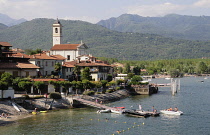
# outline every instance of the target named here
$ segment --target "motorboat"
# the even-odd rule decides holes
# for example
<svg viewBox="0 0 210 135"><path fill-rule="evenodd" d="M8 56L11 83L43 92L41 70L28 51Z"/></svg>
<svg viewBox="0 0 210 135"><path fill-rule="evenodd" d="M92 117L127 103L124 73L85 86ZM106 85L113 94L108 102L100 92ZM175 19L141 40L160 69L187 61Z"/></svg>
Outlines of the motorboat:
<svg viewBox="0 0 210 135"><path fill-rule="evenodd" d="M122 114L124 111L121 109L111 109L112 114L113 113Z"/></svg>
<svg viewBox="0 0 210 135"><path fill-rule="evenodd" d="M164 114L173 115L182 115L184 113L182 111L178 111L170 110L160 110L160 113Z"/></svg>
<svg viewBox="0 0 210 135"><path fill-rule="evenodd" d="M97 113L110 113L112 111L109 109L106 109L102 110L98 110Z"/></svg>
<svg viewBox="0 0 210 135"><path fill-rule="evenodd" d="M129 116L140 117L144 117L145 118L151 116L149 113L143 111L135 110L124 110L124 112L123 113Z"/></svg>

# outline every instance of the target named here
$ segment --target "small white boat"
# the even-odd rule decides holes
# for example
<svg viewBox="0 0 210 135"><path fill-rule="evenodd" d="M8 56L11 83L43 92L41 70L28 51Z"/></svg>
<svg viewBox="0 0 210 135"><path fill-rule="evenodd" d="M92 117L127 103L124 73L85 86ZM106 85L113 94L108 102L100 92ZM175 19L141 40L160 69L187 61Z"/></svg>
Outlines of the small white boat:
<svg viewBox="0 0 210 135"><path fill-rule="evenodd" d="M110 109L106 109L104 110L98 110L97 113L108 113L112 111Z"/></svg>
<svg viewBox="0 0 210 135"><path fill-rule="evenodd" d="M123 112L123 110L113 109L111 109L112 114L113 113L122 114Z"/></svg>
<svg viewBox="0 0 210 135"><path fill-rule="evenodd" d="M160 110L160 113L171 115L182 115L184 113L181 111L174 111L164 110Z"/></svg>

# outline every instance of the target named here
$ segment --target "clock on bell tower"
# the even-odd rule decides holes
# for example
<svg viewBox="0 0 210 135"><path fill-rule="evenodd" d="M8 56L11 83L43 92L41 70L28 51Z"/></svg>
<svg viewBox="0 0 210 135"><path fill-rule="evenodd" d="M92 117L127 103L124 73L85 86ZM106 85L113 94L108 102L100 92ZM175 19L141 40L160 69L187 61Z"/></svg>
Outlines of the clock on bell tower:
<svg viewBox="0 0 210 135"><path fill-rule="evenodd" d="M62 40L62 26L59 20L57 19L53 25L53 46L56 44L61 44Z"/></svg>

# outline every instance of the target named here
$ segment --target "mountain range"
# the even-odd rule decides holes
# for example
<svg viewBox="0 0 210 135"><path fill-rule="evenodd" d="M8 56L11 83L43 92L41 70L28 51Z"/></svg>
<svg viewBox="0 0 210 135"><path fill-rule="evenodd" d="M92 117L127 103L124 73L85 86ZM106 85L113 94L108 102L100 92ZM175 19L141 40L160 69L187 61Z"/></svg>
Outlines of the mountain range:
<svg viewBox="0 0 210 135"><path fill-rule="evenodd" d="M210 16L190 16L184 15L170 14L163 17L144 17L137 15L128 14L124 14L116 18L111 18L107 20L101 20L101 21L96 24L98 24L107 28L113 30L121 32L126 32L143 33L156 34L161 35L166 37L170 37L174 38L192 40L206 40L206 41L210 39Z"/></svg>
<svg viewBox="0 0 210 135"><path fill-rule="evenodd" d="M0 12L0 23L4 24L8 26L11 26L19 24L26 21L28 20L21 18L23 19L14 19L8 16L9 15L1 14Z"/></svg>
<svg viewBox="0 0 210 135"><path fill-rule="evenodd" d="M102 26L98 24L93 24L86 22L80 21L64 20L60 20L63 26L63 43L77 44L83 41L89 48L89 53L96 57L107 57L116 58L124 60L146 60L169 59L178 59L193 58L210 57L210 42L208 41L190 40L176 39L155 34L142 33L136 32L122 32L111 30ZM29 49L38 49L49 50L52 46L52 24L56 21L52 19L39 18L28 21L9 27L3 24L0 24L0 41L8 42L13 45L14 48Z"/></svg>

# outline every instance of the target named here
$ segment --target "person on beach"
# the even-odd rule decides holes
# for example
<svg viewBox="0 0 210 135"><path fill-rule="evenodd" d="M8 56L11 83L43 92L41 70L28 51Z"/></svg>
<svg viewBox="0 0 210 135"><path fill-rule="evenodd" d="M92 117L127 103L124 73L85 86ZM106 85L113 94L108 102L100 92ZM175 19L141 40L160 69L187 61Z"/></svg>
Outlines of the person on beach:
<svg viewBox="0 0 210 135"><path fill-rule="evenodd" d="M37 108L36 107L33 111L33 112L37 112Z"/></svg>

